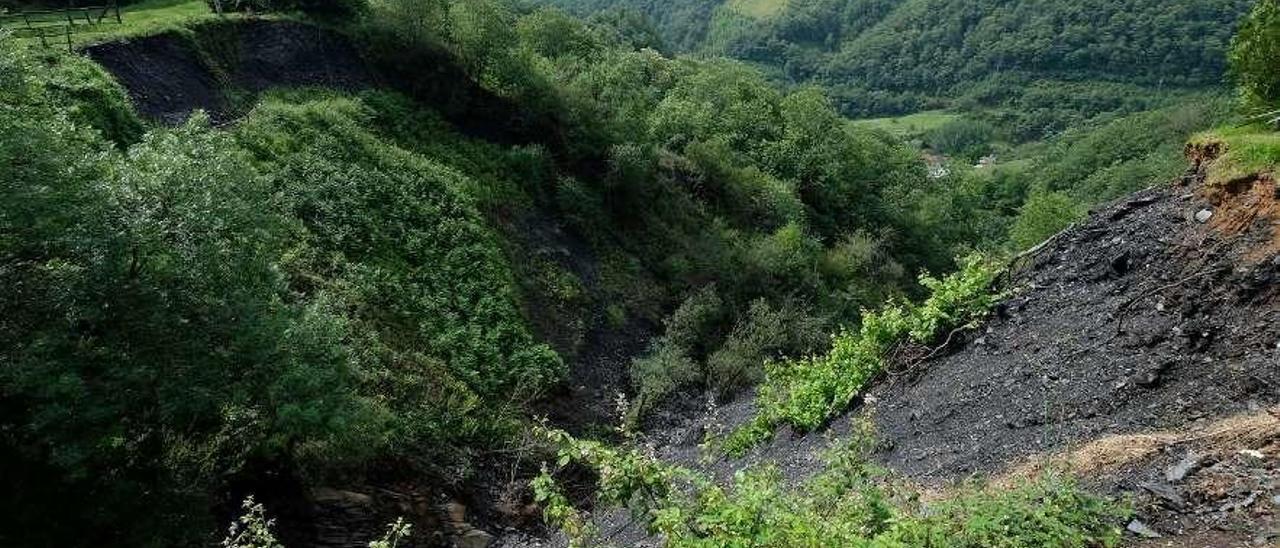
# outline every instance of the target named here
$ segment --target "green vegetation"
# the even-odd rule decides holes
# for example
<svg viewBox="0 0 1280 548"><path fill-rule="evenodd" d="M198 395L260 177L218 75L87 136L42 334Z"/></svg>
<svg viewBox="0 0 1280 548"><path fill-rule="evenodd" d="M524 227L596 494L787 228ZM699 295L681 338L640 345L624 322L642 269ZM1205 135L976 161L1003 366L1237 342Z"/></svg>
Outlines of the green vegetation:
<svg viewBox="0 0 1280 548"><path fill-rule="evenodd" d="M1229 61L1232 75L1239 86L1244 102L1248 108L1270 111L1280 102L1280 77L1277 77L1280 60L1280 4L1272 0L1259 0L1232 42Z"/></svg>
<svg viewBox="0 0 1280 548"><path fill-rule="evenodd" d="M1280 4L1271 0L1261 0L1256 4L1233 41L1230 56L1231 75L1239 87L1241 109L1247 117L1245 123L1201 132L1192 137L1189 144L1191 152L1204 162L1209 185L1214 186L1257 174L1273 171L1280 165L1280 136L1275 133L1278 117L1275 110L1280 104L1280 82L1276 77L1276 60L1280 47Z"/></svg>
<svg viewBox="0 0 1280 548"><path fill-rule="evenodd" d="M1084 216L1085 212L1081 206L1069 196L1060 192L1054 192L1038 188L1032 192L1020 211L1010 231L1011 242L1020 249L1028 249L1044 241Z"/></svg>
<svg viewBox="0 0 1280 548"><path fill-rule="evenodd" d="M1048 94L1068 103L1088 89L1100 107L1112 112L1133 100L1145 101L1172 88L1192 88L1218 85L1225 67L1225 53L1237 20L1250 9L1250 0L1110 2L1106 0L1066 3L1049 0L819 0L767 1L710 0L693 3L704 17L668 17L666 11L689 8L684 0L541 0L582 14L623 7L650 15L670 41L685 51L722 54L764 65L787 82L817 82L830 91L845 114L858 115L906 113L934 108L956 97L990 106L1009 106ZM1068 111L1065 104L1053 110Z"/></svg>
<svg viewBox="0 0 1280 548"><path fill-rule="evenodd" d="M855 127L883 131L945 157L947 176L922 188L896 189L913 197L901 201L914 223L927 224L949 254L1025 247L1032 239L1064 227L1087 207L1178 175L1184 165L1180 152L1188 136L1220 124L1230 111L1221 83L1230 38L1252 2L1245 0L1116 3L1102 0L1072 3L1037 0L798 0L766 4L777 11L764 17L745 15L736 2L713 0L697 3L705 18L667 18L680 2L668 0L527 0L535 4L553 4L582 14L624 11L646 14L679 50L695 54L724 55L748 61L784 85L819 85L841 112L851 116L891 116L854 121ZM1266 48L1265 37L1254 40L1237 39L1237 48ZM996 168L970 169L977 160L992 155ZM1044 207L1046 195L1055 198L1054 216Z"/></svg>
<svg viewBox="0 0 1280 548"><path fill-rule="evenodd" d="M1121 505L1088 495L1068 479L1054 474L1005 490L966 485L939 502L921 503L918 494L895 485L886 473L867 463L869 436L855 434L853 440L839 443L828 452L826 469L796 487L787 485L776 468L767 465L738 472L730 486L723 486L689 470L665 464L636 449L617 449L552 431L546 434L559 451L556 470L547 469L533 482L537 500L542 503L548 523L567 533L573 546L589 546L599 539L599 535L559 489L553 474L574 462L598 473L597 507L624 507L653 534L660 535L671 547L737 546L976 547L996 546L1021 547L1118 546L1122 534L1115 524L1130 512Z"/></svg>
<svg viewBox="0 0 1280 548"><path fill-rule="evenodd" d="M179 30L185 25L218 19L202 0L143 0L136 2L120 2L121 20L118 24L111 13L104 23L91 25L77 19L72 29L71 41L76 47L124 38L146 36L162 32ZM60 27L49 27L49 42L56 47L65 46ZM65 23L64 15L56 14L36 16L35 21L49 21L56 24ZM33 36L23 35L17 39L20 43L39 44L39 39ZM14 7L19 10L32 8L20 4ZM237 19L238 15L228 14L227 18ZM54 9L66 6L55 5Z"/></svg>
<svg viewBox="0 0 1280 548"><path fill-rule="evenodd" d="M4 507L6 544L75 544L75 531L100 531L99 545L190 545L212 539L211 507L230 482L252 481L263 470L278 469L307 483L359 473L376 462L393 462L406 477L464 479L472 456L500 445L518 431L529 403L560 382L597 305L614 327L671 318L652 355L636 361L636 381L646 407L689 384L734 391L760 377L764 360L820 351L824 334L887 297L917 290L901 272L951 265L884 192L916 186L924 174L912 151L889 136L849 127L816 90L783 93L741 63L668 58L629 46L557 12L516 13L497 2L386 3L349 24L371 60L413 93L429 94L439 78L411 70L429 58L471 79L456 89L495 110L503 132L454 124L459 111L435 111L401 94L371 91L354 96L302 89L267 94L234 127L212 129L202 115L175 129L148 127L134 116L120 88L78 55L34 53L4 39L0 146L4 159L0 281L13 288L0 303L4 468L19 476ZM511 219L548 215L584 237L599 262L599 275L582 275L542 254ZM224 24L200 22L180 31L198 50L197 61L215 64ZM55 510L72 516L64 529L28 527ZM540 324L529 319L532 301L552 303L556 316ZM499 144L521 131L544 138L524 146ZM527 128L508 128L502 112L519 113Z"/></svg>
<svg viewBox="0 0 1280 548"><path fill-rule="evenodd" d="M118 531L112 542L134 545L196 541L208 528L198 510L223 481L255 461L288 460L300 475L323 474L377 458L399 457L428 470L505 436L520 407L563 376L563 362L551 349L534 341L520 315L514 278L500 244L468 193L477 183L448 166L402 149L375 134L372 110L356 98L269 99L230 132L212 130L200 116L178 130L154 129L139 139L121 92L83 59L66 55L37 59L6 42L0 125L4 128L3 280L15 289L5 294L0 337L4 344L5 468L20 471L22 509L6 507L6 516L19 522L54 503L80 525L60 531L5 526L12 542L26 544L87 528ZM89 500L68 493L95 493Z"/></svg>
<svg viewBox="0 0 1280 548"><path fill-rule="evenodd" d="M964 260L959 271L942 279L921 275L920 282L932 292L920 305L891 304L879 311L863 313L859 331L841 333L835 337L831 351L827 355L794 361L772 362L766 368L766 378L757 391L758 415L753 421L731 434L724 444L729 454L740 454L772 435L773 428L784 423L802 430L812 430L845 411L852 402L885 367L886 356L895 345L908 341L918 344L929 344L945 329L965 327L982 318L1000 297L989 289L1000 270L979 256Z"/></svg>
<svg viewBox="0 0 1280 548"><path fill-rule="evenodd" d="M93 30L76 34L75 39L84 42L99 42L120 37L143 36L178 27L185 24L201 20L210 20L213 15L205 3L199 0L145 0L121 6L122 18L122 25L103 25Z"/></svg>
<svg viewBox="0 0 1280 548"><path fill-rule="evenodd" d="M1191 145L1202 150L1215 150L1218 156L1205 159L1210 161L1206 164L1208 183L1212 185L1220 184L1261 173L1272 171L1280 164L1280 136L1272 128L1256 124L1236 127L1222 128L1198 134L1192 138Z"/></svg>
<svg viewBox="0 0 1280 548"><path fill-rule="evenodd" d="M1137 190L1171 181L1185 171L1184 147L1189 136L1213 126L1230 115L1231 101L1218 94L1206 94L1159 109L1101 120L1070 130L1050 140L999 150L1000 163L972 169L967 161L950 165L950 173L921 187L902 190L901 199L911 207L913 222L928 227L932 235L959 256L971 249L1024 250L1077 220L1089 206L1121 197Z"/></svg>
<svg viewBox="0 0 1280 548"><path fill-rule="evenodd" d="M787 0L729 0L727 5L733 10L746 15L761 19L769 18L782 12L787 7Z"/></svg>
<svg viewBox="0 0 1280 548"><path fill-rule="evenodd" d="M932 149L965 162L971 163L977 161L991 151L991 145L996 139L997 129L989 123L974 120L958 119L949 121L927 131L923 137L925 143Z"/></svg>
<svg viewBox="0 0 1280 548"><path fill-rule="evenodd" d="M529 426L532 403L558 387L594 336L659 332L630 366L633 421L687 391L713 390L727 397L758 384L759 417L726 441L725 450L741 453L784 424L809 431L841 415L884 370L886 355L899 345L929 345L982 317L995 300L993 262L952 257L1030 246L1081 216L1084 206L1175 175L1184 136L1212 125L1229 106L1207 86L1221 73L1226 28L1243 9L1243 1L1138 3L904 0L636 1L614 10L610 0L574 2L590 19L499 0L385 0L378 2L236 3L274 17L320 20L351 38L396 91L277 90L257 99L227 87L243 118L217 129L200 113L178 128L157 127L137 118L119 86L82 56L29 50L0 35L0 286L0 471L10 487L0 506L0 545L191 546L215 543L231 488L281 476L305 486L378 477L458 486ZM634 451L553 434L561 467L577 462L597 470L605 504L642 504L641 517L673 545L784 544L1015 546L1110 544L1116 509L1054 478L1003 494L980 490L922 507L877 479L858 449L836 454L831 472L794 491L766 469L743 472L733 487L718 486ZM127 7L126 24L83 41L173 31L217 75L239 14L220 21L200 2L150 0ZM1226 172L1275 165L1275 140L1251 127L1200 138L1227 143ZM546 474L535 485L553 523L580 537L588 528ZM265 508L250 501L229 544L275 545ZM1255 100L1271 101L1249 55L1265 42L1241 37L1233 66ZM948 174L933 179L905 138L958 159ZM923 111L903 119L850 122L839 113L890 114ZM1008 161L978 169L967 165L993 151ZM1261 6L1248 32L1265 32L1268 12ZM669 57L670 49L737 56ZM65 516L62 528L41 527L51 515ZM406 534L393 526L383 546Z"/></svg>
<svg viewBox="0 0 1280 548"><path fill-rule="evenodd" d="M873 118L854 120L852 123L860 127L884 131L902 139L913 139L920 138L926 133L953 121L960 119L960 115L955 114L944 111L927 111L907 115L879 118Z"/></svg>

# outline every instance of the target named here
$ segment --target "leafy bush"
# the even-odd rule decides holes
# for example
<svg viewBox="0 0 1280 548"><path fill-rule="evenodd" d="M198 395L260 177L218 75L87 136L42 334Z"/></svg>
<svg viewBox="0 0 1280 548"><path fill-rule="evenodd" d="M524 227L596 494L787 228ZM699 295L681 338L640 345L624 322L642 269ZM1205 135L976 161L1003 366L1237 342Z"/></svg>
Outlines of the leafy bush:
<svg viewBox="0 0 1280 548"><path fill-rule="evenodd" d="M687 355L687 349L664 337L657 340L645 355L632 361L629 372L637 393L637 398L630 411L634 414L628 419L635 420L642 416L666 397L679 389L703 381L703 376L699 364Z"/></svg>
<svg viewBox="0 0 1280 548"><path fill-rule="evenodd" d="M200 115L181 128L154 130L124 152L128 131L107 135L89 126L100 120L127 120L132 113L80 116L79 98L123 97L113 84L60 58L42 64L0 36L0 281L12 289L0 295L0 447L0 463L11 492L0 501L5 541L23 545L76 544L91 536L98 545L175 546L202 543L213 529L207 510L228 481L245 479L249 463L287 463L288 471L304 476L360 467L376 458L398 459L430 472L457 459L458 446L478 447L513 434L511 412L493 401L521 403L559 380L565 368L553 351L532 339L517 306L513 275L495 236L467 194L476 184L453 169L408 152L375 135L373 112L357 100L322 98L291 105L272 99L230 131L213 130ZM31 527L56 512L67 515L67 528ZM77 89L105 89L91 96L66 91Z"/></svg>
<svg viewBox="0 0 1280 548"><path fill-rule="evenodd" d="M294 226L276 210L268 183L226 136L204 129L199 118L180 130L154 132L123 156L78 147L73 124L52 116L41 123L48 129L26 128L20 133L3 132L28 142L51 129L62 133L43 150L28 150L37 166L56 159L63 167L28 181L21 168L6 174L13 203L43 217L25 230L4 232L24 236L0 248L4 281L20 288L0 302L6 322L1 332L7 366L0 376L7 402L20 405L5 416L6 426L23 432L11 440L22 459L49 459L49 482L99 494L92 500L60 501L88 520L107 520L125 538L166 538L202 515L185 511L223 479L223 470L237 471L250 456L326 454L345 459L379 446L378 405L357 392L356 359L341 343L351 332L320 295L307 304L290 299L277 262L288 246ZM79 179L75 165L98 172L92 179ZM21 220L11 209L0 217ZM30 192L45 185L58 192ZM155 519L135 519L144 512Z"/></svg>
<svg viewBox="0 0 1280 548"><path fill-rule="evenodd" d="M243 501L241 506L242 514L230 525L227 535L221 543L222 548L285 548L276 538L273 531L275 520L267 518L264 505L257 503L251 495Z"/></svg>
<svg viewBox="0 0 1280 548"><path fill-rule="evenodd" d="M393 332L430 342L430 355L446 363L460 380L485 397L520 389L522 397L530 397L563 374L563 365L547 346L533 343L516 306L512 275L495 238L464 192L471 184L458 172L380 141L366 126L368 113L355 101L333 100L294 105L267 103L237 129L241 144L278 173L278 185L292 214L302 220L306 236L306 251L296 253L295 276L302 280L329 273L341 273L335 284L345 289L362 319Z"/></svg>
<svg viewBox="0 0 1280 548"><path fill-rule="evenodd" d="M691 351L700 356L712 343L716 337L711 331L721 324L724 315L723 302L714 284L710 284L693 293L673 312L667 321L665 337L674 345Z"/></svg>
<svg viewBox="0 0 1280 548"><path fill-rule="evenodd" d="M1231 74L1239 86L1246 104L1250 108L1271 110L1280 104L1280 3L1275 0L1259 0L1241 26L1232 43L1229 55Z"/></svg>
<svg viewBox="0 0 1280 548"><path fill-rule="evenodd" d="M758 383L762 378L766 362L789 356L802 356L818 350L825 342L823 332L824 322L807 314L803 308L791 302L784 303L781 307L775 308L762 298L752 302L746 316L741 318L721 346L707 358L706 367L708 384L724 395L731 395L738 390Z"/></svg>
<svg viewBox="0 0 1280 548"><path fill-rule="evenodd" d="M960 118L948 122L927 132L924 136L924 140L931 147L941 153L958 157L968 162L974 162L991 151L992 144L996 137L996 130L990 123L964 118Z"/></svg>
<svg viewBox="0 0 1280 548"><path fill-rule="evenodd" d="M731 485L723 485L688 470L672 466L636 449L615 449L553 431L545 433L558 452L555 471L576 462L600 474L595 502L599 507L629 507L635 519L671 547L733 546L938 546L972 548L991 546L1025 547L1116 546L1122 538L1118 523L1130 513L1125 507L1083 492L1075 483L1051 474L1008 491L968 486L937 503L917 504L919 495L899 488L865 458L872 444L865 425L850 440L837 444L827 455L827 468L801 485L787 486L777 469L768 465L736 471ZM599 535L561 492L549 467L532 483L548 523L567 532L572 546L593 545Z"/></svg>
<svg viewBox="0 0 1280 548"><path fill-rule="evenodd" d="M711 331L718 327L724 314L722 301L714 285L708 285L687 298L672 314L667 320L665 334L654 342L645 356L633 360L630 369L630 376L638 394L638 399L632 410L632 419L637 419L675 390L704 381L704 375L696 358L700 359L706 350L717 338Z"/></svg>
<svg viewBox="0 0 1280 548"><path fill-rule="evenodd" d="M930 296L918 306L891 304L876 312L864 312L859 330L841 333L834 338L831 351L827 355L792 361L771 363L765 367L766 378L758 391L759 417L731 434L725 443L725 449L732 454L740 454L771 434L773 426L786 423L803 430L811 430L845 410L884 366L883 358L893 345L906 338L918 343L929 343L942 329L968 325L982 317L999 297L989 290L999 271L990 261L976 256L964 260L959 271L940 280L926 275L921 275L921 284L931 290Z"/></svg>
<svg viewBox="0 0 1280 548"><path fill-rule="evenodd" d="M855 311L875 306L888 300L905 284L908 276L904 267L888 246L888 239L875 237L864 232L857 232L846 236L826 250L818 265L819 271L831 286L825 298L835 303L830 308L840 312Z"/></svg>
<svg viewBox="0 0 1280 548"><path fill-rule="evenodd" d="M67 105L69 114L76 124L96 129L108 140L121 149L140 141L144 131L143 123L134 112L127 96L122 88L114 82L101 66L81 56L60 53L42 52L43 63L58 66L57 70L51 71L43 82L52 102Z"/></svg>
<svg viewBox="0 0 1280 548"><path fill-rule="evenodd" d="M1083 216L1085 210L1075 200L1061 192L1052 192L1040 189L1031 195L1021 209L1010 231L1010 240L1016 249L1027 249L1052 236Z"/></svg>

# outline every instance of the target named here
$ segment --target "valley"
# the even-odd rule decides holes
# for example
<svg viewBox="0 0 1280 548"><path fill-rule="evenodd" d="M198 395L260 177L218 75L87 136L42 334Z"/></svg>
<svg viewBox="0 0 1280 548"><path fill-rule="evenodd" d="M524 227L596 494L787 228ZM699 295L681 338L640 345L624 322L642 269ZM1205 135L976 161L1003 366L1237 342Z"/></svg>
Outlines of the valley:
<svg viewBox="0 0 1280 548"><path fill-rule="evenodd" d="M123 22L68 34L72 52L0 31L0 309L0 476L10 488L0 503L0 544L8 546L369 546L1270 546L1280 533L1280 191L1273 175L1280 153L1275 124L1280 3L1221 0L1206 3L899 0L302 0L220 3L149 1L122 5Z"/></svg>

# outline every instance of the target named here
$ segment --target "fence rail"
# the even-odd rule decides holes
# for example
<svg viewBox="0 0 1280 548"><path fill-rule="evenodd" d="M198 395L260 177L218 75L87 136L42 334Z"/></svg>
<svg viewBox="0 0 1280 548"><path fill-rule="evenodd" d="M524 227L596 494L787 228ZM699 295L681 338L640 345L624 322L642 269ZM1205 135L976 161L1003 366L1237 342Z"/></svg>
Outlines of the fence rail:
<svg viewBox="0 0 1280 548"><path fill-rule="evenodd" d="M108 4L93 6L71 6L53 9L26 10L10 13L0 13L0 29L8 29L15 37L36 40L45 48L63 38L69 51L73 49L73 35L84 30L92 30L103 24L123 24L121 11L116 0L110 0Z"/></svg>

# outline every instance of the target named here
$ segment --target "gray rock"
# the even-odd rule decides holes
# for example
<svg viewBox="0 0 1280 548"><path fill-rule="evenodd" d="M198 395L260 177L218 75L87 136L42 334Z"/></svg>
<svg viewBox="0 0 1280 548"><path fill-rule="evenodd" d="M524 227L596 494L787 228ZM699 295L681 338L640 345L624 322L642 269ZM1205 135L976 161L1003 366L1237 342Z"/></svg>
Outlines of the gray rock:
<svg viewBox="0 0 1280 548"><path fill-rule="evenodd" d="M455 539L455 543L458 548L487 548L494 542L494 536L480 529L471 529Z"/></svg>
<svg viewBox="0 0 1280 548"><path fill-rule="evenodd" d="M1193 452L1188 452L1180 461L1166 470L1166 480L1171 483L1176 483L1182 480L1199 467L1201 459L1201 457Z"/></svg>
<svg viewBox="0 0 1280 548"><path fill-rule="evenodd" d="M1266 458L1265 454L1257 450L1249 449L1245 449L1238 451L1238 455L1249 465L1260 465L1265 462Z"/></svg>
<svg viewBox="0 0 1280 548"><path fill-rule="evenodd" d="M1132 533L1141 537L1151 539L1160 538L1163 536L1152 529L1142 522L1134 518L1126 527L1127 530Z"/></svg>
<svg viewBox="0 0 1280 548"><path fill-rule="evenodd" d="M373 500L370 495L344 490L323 487L319 487L311 490L312 497L315 502L323 504L334 504L356 506L372 506Z"/></svg>
<svg viewBox="0 0 1280 548"><path fill-rule="evenodd" d="M1225 504L1219 508L1219 512L1227 513L1246 509L1251 506L1256 502L1258 496L1258 492L1251 492L1245 499L1237 501L1232 501Z"/></svg>
<svg viewBox="0 0 1280 548"><path fill-rule="evenodd" d="M1170 485L1162 483L1144 482L1139 486L1162 500L1166 506L1175 509L1180 509L1186 506L1186 500L1179 494L1176 488Z"/></svg>
<svg viewBox="0 0 1280 548"><path fill-rule="evenodd" d="M1212 218L1213 214L1212 210L1207 209L1203 209L1195 214L1195 221L1202 223L1208 222Z"/></svg>

